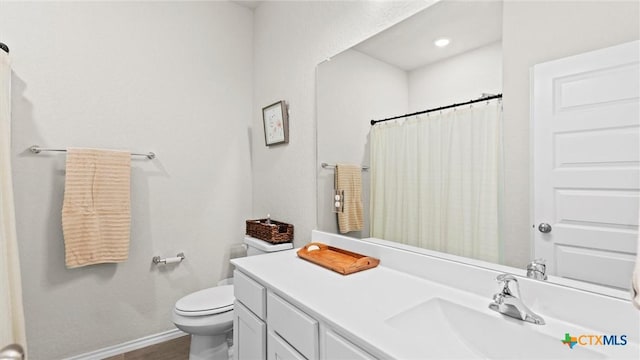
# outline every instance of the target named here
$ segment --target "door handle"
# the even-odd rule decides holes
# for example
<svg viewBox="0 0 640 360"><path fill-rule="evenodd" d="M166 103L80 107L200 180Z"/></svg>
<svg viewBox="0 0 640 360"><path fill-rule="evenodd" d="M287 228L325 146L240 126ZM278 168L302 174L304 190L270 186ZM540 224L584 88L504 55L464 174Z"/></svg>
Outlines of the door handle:
<svg viewBox="0 0 640 360"><path fill-rule="evenodd" d="M543 233L550 233L552 230L552 228L550 224L546 223L542 223L538 225L538 230Z"/></svg>
<svg viewBox="0 0 640 360"><path fill-rule="evenodd" d="M1 349L0 350L0 360L23 360L24 358L24 351L22 347L20 345L16 344L12 344L10 345L5 347Z"/></svg>

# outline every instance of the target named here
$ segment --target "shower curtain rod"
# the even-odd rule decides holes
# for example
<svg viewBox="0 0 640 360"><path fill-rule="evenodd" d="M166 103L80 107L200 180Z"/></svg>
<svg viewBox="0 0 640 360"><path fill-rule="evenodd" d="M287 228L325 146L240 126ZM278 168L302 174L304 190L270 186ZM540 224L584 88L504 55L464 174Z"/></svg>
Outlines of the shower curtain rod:
<svg viewBox="0 0 640 360"><path fill-rule="evenodd" d="M4 50L7 53L9 53L9 49L7 45L1 42L0 43L0 49Z"/></svg>
<svg viewBox="0 0 640 360"><path fill-rule="evenodd" d="M479 102L491 100L499 98L502 98L502 94L493 95L487 96L461 103L457 103L450 105L421 111L403 115L393 117L379 120L371 120L370 122L373 127L376 123L393 120L427 113L456 107L460 106L467 105Z"/></svg>

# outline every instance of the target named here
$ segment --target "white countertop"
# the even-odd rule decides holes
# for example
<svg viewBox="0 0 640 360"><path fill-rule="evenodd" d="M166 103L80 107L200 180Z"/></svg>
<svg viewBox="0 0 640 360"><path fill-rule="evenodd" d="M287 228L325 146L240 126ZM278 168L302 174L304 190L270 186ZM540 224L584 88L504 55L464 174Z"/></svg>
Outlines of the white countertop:
<svg viewBox="0 0 640 360"><path fill-rule="evenodd" d="M349 337L355 343L378 357L401 359L450 358L476 358L480 356L455 337L439 336L411 332L406 329L394 328L387 320L397 314L435 297L442 298L493 316L503 317L487 308L491 299L401 272L384 266L384 258L378 267L345 276L311 263L298 257L295 250L231 260L234 265L310 315ZM547 323L541 331L561 340L565 332L577 333L580 329L562 321L546 318ZM513 321L522 326L539 326L508 318L503 321Z"/></svg>
<svg viewBox="0 0 640 360"><path fill-rule="evenodd" d="M344 276L299 258L294 250L231 260L236 267L300 309L380 359L560 358L573 359L599 358L640 359L640 314L627 299L595 291L526 278L523 270L487 263L478 264L398 246L379 239L357 239L313 230L311 240L380 259L379 267ZM495 278L504 272L517 276L523 303L544 319L546 325L536 325L505 316L487 308L493 297L501 289ZM626 336L627 346L576 346L570 349L561 342L567 332L574 336L588 334Z"/></svg>

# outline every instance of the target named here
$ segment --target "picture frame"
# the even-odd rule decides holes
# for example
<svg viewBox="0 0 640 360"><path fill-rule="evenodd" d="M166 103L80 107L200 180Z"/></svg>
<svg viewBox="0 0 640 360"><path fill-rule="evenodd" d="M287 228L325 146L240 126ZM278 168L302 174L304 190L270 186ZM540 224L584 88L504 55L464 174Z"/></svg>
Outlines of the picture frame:
<svg viewBox="0 0 640 360"><path fill-rule="evenodd" d="M289 139L288 118L287 104L283 99L267 106L262 109L263 121L265 140L265 144L267 147L272 145L288 143Z"/></svg>

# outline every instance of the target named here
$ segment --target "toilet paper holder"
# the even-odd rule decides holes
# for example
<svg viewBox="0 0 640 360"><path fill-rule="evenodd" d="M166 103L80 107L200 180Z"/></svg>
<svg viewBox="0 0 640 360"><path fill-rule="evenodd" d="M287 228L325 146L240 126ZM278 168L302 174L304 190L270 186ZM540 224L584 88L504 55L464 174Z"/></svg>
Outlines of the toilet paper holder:
<svg viewBox="0 0 640 360"><path fill-rule="evenodd" d="M162 258L159 256L155 256L152 258L152 262L157 265L160 264L166 264L179 263L183 261L186 258L183 252L181 252L176 255L176 257Z"/></svg>

